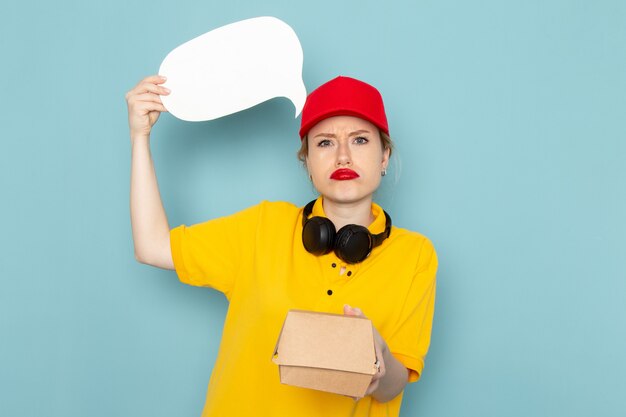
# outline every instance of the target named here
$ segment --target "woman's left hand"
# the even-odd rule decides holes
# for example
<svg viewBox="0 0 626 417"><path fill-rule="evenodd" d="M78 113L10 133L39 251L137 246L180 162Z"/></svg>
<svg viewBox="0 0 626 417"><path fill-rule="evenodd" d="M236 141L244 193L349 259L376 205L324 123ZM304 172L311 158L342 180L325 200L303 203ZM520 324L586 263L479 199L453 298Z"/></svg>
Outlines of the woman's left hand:
<svg viewBox="0 0 626 417"><path fill-rule="evenodd" d="M376 359L378 364L378 372L374 374L373 378L367 390L365 395L369 395L378 389L380 381L385 375L386 371L384 357L388 347L386 343L380 334L374 326L372 326L374 335L374 343ZM367 318L359 308L353 307L346 304L344 307L344 315Z"/></svg>

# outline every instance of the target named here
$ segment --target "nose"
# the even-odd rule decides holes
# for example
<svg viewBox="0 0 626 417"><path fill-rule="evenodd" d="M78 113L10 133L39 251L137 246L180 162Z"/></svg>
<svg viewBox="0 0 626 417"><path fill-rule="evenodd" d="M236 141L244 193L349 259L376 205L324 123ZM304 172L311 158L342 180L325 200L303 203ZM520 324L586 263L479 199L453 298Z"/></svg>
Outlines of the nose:
<svg viewBox="0 0 626 417"><path fill-rule="evenodd" d="M337 153L337 157L336 166L342 166L351 165L351 157L349 145L346 141L340 141L338 147Z"/></svg>

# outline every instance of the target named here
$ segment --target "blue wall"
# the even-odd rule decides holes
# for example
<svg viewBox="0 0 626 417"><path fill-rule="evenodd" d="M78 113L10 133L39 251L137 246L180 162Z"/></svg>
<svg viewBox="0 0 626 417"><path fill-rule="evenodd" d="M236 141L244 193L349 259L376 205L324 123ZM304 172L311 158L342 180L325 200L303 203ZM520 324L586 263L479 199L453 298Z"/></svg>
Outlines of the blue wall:
<svg viewBox="0 0 626 417"><path fill-rule="evenodd" d="M0 29L0 175L2 231L0 241L0 415L10 417L199 416L227 305L221 293L180 285L174 273L140 265L134 260L129 215L130 152L124 95L139 79L158 70L161 61L173 47L213 28L252 16L273 15L291 24L300 38L305 53L304 80L309 89L338 74L356 76L377 85L385 97L398 156L377 198L399 225L423 232L433 240L441 257L434 333L423 379L407 389L402 416L569 416L623 416L626 409L626 261L626 3L619 1L396 1L385 5L379 1L223 1L182 1L38 2L4 4ZM190 224L238 210L266 198L304 203L315 195L295 157L298 142L292 104L277 98L245 112L207 123L185 123L165 114L152 137L152 150L170 225Z"/></svg>

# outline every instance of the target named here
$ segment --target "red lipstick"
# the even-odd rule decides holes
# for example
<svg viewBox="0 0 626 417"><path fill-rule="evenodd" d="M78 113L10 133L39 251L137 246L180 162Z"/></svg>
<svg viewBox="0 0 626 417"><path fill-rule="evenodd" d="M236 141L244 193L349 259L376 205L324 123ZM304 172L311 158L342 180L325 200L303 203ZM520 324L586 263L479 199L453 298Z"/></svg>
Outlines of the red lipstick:
<svg viewBox="0 0 626 417"><path fill-rule="evenodd" d="M330 178L334 180L341 180L339 181L347 180L351 180L357 178L359 178L359 175L354 171L350 169L344 168L336 170L332 173Z"/></svg>

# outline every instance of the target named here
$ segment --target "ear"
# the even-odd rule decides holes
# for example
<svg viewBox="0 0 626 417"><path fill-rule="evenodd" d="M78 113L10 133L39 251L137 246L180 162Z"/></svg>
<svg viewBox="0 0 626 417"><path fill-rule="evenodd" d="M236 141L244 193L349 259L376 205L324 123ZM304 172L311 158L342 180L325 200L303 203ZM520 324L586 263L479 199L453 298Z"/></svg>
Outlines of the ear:
<svg viewBox="0 0 626 417"><path fill-rule="evenodd" d="M388 147L386 147L383 152L382 167L383 170L386 170L389 163L391 149Z"/></svg>

